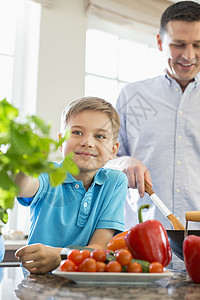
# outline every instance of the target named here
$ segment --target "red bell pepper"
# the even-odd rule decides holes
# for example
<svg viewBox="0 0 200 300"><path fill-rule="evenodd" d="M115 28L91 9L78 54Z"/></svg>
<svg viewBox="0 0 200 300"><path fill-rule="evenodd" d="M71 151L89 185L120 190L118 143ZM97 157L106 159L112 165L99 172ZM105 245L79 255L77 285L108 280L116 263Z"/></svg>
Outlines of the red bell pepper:
<svg viewBox="0 0 200 300"><path fill-rule="evenodd" d="M186 268L188 274L191 279L196 283L200 283L200 236L190 235L184 239L183 246L183 255Z"/></svg>
<svg viewBox="0 0 200 300"><path fill-rule="evenodd" d="M142 216L142 209L151 207L147 204L141 206L138 211L139 221L140 224L138 224L130 229L125 237L125 241L128 248L132 254L134 258L145 260L149 262L160 262L164 267L168 265L171 260L172 254L171 248L169 244L167 233L163 226L159 221L155 220L148 220L143 223Z"/></svg>

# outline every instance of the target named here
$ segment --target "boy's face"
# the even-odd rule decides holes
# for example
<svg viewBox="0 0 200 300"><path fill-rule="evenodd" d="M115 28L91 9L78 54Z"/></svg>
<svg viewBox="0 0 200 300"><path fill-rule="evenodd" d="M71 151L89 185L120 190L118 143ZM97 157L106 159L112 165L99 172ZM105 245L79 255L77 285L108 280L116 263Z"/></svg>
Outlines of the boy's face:
<svg viewBox="0 0 200 300"><path fill-rule="evenodd" d="M200 21L190 22L183 21L177 20L172 20L167 25L167 31L164 35L163 40L161 38L159 34L157 39L159 50L165 51L168 62L168 73L179 82L181 86L185 86L191 81L192 81L197 74L200 70Z"/></svg>
<svg viewBox="0 0 200 300"><path fill-rule="evenodd" d="M118 142L113 142L113 131L111 122L107 114L97 111L84 111L72 117L71 117L67 123L67 129L70 129L71 133L69 140L64 142L62 146L62 153L64 158L69 152L74 152L74 160L77 165L82 172L92 172L93 170L95 174L97 170L105 165L107 161L114 158L117 152L119 146Z"/></svg>

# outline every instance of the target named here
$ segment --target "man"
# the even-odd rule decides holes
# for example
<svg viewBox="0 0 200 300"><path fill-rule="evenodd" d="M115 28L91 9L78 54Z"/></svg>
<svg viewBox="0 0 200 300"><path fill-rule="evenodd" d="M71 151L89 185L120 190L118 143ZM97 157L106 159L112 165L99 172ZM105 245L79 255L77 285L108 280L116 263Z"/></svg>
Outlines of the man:
<svg viewBox="0 0 200 300"><path fill-rule="evenodd" d="M126 229L138 223L137 212L140 205L148 202L151 206L150 210L144 212L144 220L152 218L160 220L166 228L170 229L171 225L167 219L153 203L144 191L144 181L146 180L149 184L153 183L153 189L174 215L185 225L185 211L200 210L200 194L199 190L200 182L200 86L198 74L200 70L200 5L192 1L180 1L167 8L161 18L160 32L157 36L158 49L165 52L166 56L167 68L164 75L142 81L129 84L121 91L117 104L117 108L121 121L121 127L119 136L120 146L118 154L119 158L114 162L113 166L123 170L127 175L130 188L137 187L140 197L136 194L136 190L130 189L126 204ZM200 225L194 223L189 225L190 228Z"/></svg>

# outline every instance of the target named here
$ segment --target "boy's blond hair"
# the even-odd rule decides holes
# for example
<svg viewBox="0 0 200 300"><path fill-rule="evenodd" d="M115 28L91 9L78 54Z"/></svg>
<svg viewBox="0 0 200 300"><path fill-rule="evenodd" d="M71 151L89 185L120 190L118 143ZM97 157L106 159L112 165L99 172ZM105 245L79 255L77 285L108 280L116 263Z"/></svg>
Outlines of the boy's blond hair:
<svg viewBox="0 0 200 300"><path fill-rule="evenodd" d="M109 118L111 122L112 126L113 135L113 139L116 140L119 132L120 125L120 121L119 116L117 112L114 108L111 103L108 102L101 98L95 97L84 97L74 101L66 107L61 116L61 133L64 133L65 129L70 118L84 111L99 111L105 113Z"/></svg>

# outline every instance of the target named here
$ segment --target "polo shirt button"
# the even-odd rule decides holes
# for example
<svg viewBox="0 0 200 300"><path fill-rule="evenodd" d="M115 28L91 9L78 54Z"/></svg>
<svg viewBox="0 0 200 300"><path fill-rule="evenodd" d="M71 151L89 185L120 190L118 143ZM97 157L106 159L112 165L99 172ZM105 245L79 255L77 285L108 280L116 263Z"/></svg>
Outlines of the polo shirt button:
<svg viewBox="0 0 200 300"><path fill-rule="evenodd" d="M79 188L79 184L76 184L75 187L77 190Z"/></svg>
<svg viewBox="0 0 200 300"><path fill-rule="evenodd" d="M85 202L84 205L84 207L87 207L87 202Z"/></svg>

